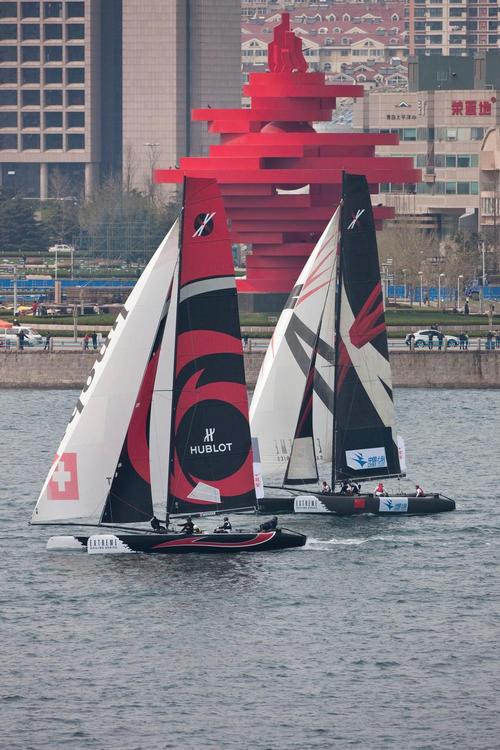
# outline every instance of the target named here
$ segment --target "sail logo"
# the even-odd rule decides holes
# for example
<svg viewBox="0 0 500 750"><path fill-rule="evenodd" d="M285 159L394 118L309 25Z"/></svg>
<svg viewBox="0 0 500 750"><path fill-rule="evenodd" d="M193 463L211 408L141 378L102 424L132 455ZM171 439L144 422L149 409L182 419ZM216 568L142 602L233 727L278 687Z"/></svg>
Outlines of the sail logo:
<svg viewBox="0 0 500 750"><path fill-rule="evenodd" d="M387 460L384 446L383 447L375 448L355 450L349 450L345 451L347 467L356 470L354 471L379 469L387 467Z"/></svg>
<svg viewBox="0 0 500 750"><path fill-rule="evenodd" d="M216 429L212 427L210 428L206 428L206 433L204 438L204 442L213 442L214 438L215 430Z"/></svg>
<svg viewBox="0 0 500 750"><path fill-rule="evenodd" d="M365 209L358 209L353 217L352 221L348 224L347 228L348 230L352 230L357 227L359 219L363 214L365 211Z"/></svg>
<svg viewBox="0 0 500 750"><path fill-rule="evenodd" d="M205 430L205 435L203 439L203 445L199 445L189 446L191 456L192 455L197 455L213 453L220 453L231 452L232 448L232 442L222 442L217 445L214 441L215 431L215 427L207 427Z"/></svg>
<svg viewBox="0 0 500 750"><path fill-rule="evenodd" d="M195 231L192 237L203 237L209 235L213 231L214 225L213 219L216 213L215 211L211 213L202 213L198 215L195 219L194 224Z"/></svg>
<svg viewBox="0 0 500 750"><path fill-rule="evenodd" d="M56 457L55 467L50 477L47 487L47 498L50 500L79 500L79 494L77 470L77 453L63 453L60 457Z"/></svg>

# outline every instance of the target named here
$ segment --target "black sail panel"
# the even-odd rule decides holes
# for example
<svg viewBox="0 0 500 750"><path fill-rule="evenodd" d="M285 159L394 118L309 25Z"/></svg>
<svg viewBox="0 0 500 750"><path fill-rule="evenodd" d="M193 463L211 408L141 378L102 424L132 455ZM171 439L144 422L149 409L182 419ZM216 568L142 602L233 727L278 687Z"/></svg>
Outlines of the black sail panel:
<svg viewBox="0 0 500 750"><path fill-rule="evenodd" d="M248 417L248 404L236 289L230 240L221 196L215 180L187 178L185 184L178 304L177 309L168 509L170 513L202 512L256 507L253 468L253 458Z"/></svg>
<svg viewBox="0 0 500 750"><path fill-rule="evenodd" d="M358 478L397 476L401 474L396 437L394 432L395 420L391 375L375 227L368 185L365 176L344 174L341 225L341 241L336 320L335 375L334 480Z"/></svg>

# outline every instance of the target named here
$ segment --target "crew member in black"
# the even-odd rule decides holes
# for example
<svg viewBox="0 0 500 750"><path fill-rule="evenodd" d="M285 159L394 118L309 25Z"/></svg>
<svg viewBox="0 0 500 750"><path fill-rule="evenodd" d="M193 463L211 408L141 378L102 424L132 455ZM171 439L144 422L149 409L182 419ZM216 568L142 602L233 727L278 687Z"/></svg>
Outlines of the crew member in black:
<svg viewBox="0 0 500 750"><path fill-rule="evenodd" d="M188 517L185 522L181 527L181 532L183 531L188 535L192 535L194 531L194 524L191 518L192 517Z"/></svg>
<svg viewBox="0 0 500 750"><path fill-rule="evenodd" d="M223 524L215 530L217 531L215 532L228 532L232 530L232 526L230 522L228 517L224 517Z"/></svg>
<svg viewBox="0 0 500 750"><path fill-rule="evenodd" d="M349 483L346 481L344 481L341 486L340 493L340 494L345 495L347 495L352 494L350 490Z"/></svg>
<svg viewBox="0 0 500 750"><path fill-rule="evenodd" d="M156 516L153 516L150 523L154 531L158 533L167 531L166 527L162 526L159 520Z"/></svg>
<svg viewBox="0 0 500 750"><path fill-rule="evenodd" d="M277 527L278 520L276 516L275 516L269 521L265 522L260 525L259 530L260 531L268 531L276 529Z"/></svg>

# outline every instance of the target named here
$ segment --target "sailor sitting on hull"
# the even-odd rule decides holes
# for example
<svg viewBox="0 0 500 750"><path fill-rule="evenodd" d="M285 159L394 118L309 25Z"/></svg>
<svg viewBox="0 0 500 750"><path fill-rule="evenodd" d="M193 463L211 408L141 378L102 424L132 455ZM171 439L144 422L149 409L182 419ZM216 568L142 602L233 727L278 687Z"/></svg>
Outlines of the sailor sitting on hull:
<svg viewBox="0 0 500 750"><path fill-rule="evenodd" d="M266 522L262 523L259 527L259 531L267 531L276 530L278 521L277 516L273 516L272 519Z"/></svg>
<svg viewBox="0 0 500 750"><path fill-rule="evenodd" d="M331 492L331 488L329 484L325 481L322 482L321 490L321 494L330 494Z"/></svg>
<svg viewBox="0 0 500 750"><path fill-rule="evenodd" d="M425 494L423 490L418 483L417 485L416 483L415 490L415 496L418 497L423 497Z"/></svg>
<svg viewBox="0 0 500 750"><path fill-rule="evenodd" d="M215 533L226 533L232 530L232 526L230 522L228 517L224 517L223 522L223 524L219 527L215 529Z"/></svg>
<svg viewBox="0 0 500 750"><path fill-rule="evenodd" d="M194 524L190 516L189 518L189 515L184 524L180 527L180 531L185 533L187 535L191 535L193 534L195 529Z"/></svg>
<svg viewBox="0 0 500 750"><path fill-rule="evenodd" d="M166 533L167 531L167 527L161 525L161 524L159 520L156 516L153 516L150 522L153 529L156 533Z"/></svg>

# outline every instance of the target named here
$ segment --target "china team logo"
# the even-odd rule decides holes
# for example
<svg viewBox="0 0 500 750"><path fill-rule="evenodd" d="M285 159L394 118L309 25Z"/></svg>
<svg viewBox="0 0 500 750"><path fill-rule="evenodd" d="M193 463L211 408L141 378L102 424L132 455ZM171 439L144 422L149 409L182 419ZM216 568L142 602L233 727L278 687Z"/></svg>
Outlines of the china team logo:
<svg viewBox="0 0 500 750"><path fill-rule="evenodd" d="M77 469L77 453L63 453L60 457L56 457L55 467L53 471L47 486L47 498L50 500L79 500L79 495Z"/></svg>

